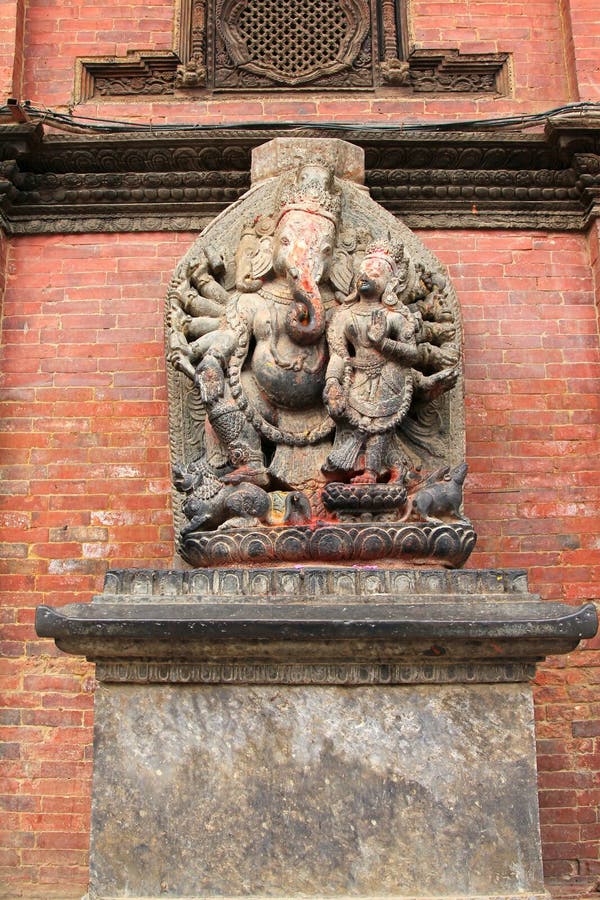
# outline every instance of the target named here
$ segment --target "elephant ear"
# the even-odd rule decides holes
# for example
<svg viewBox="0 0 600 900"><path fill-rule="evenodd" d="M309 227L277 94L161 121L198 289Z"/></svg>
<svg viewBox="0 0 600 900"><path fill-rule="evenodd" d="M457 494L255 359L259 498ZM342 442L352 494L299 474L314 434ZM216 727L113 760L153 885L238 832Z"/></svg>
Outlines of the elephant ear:
<svg viewBox="0 0 600 900"><path fill-rule="evenodd" d="M352 258L348 252L342 249L337 248L334 253L333 260L331 265L329 279L334 287L345 295L349 294L352 284L354 273Z"/></svg>
<svg viewBox="0 0 600 900"><path fill-rule="evenodd" d="M251 262L251 270L253 278L262 278L270 271L272 264L272 238L268 236L260 238L258 249Z"/></svg>

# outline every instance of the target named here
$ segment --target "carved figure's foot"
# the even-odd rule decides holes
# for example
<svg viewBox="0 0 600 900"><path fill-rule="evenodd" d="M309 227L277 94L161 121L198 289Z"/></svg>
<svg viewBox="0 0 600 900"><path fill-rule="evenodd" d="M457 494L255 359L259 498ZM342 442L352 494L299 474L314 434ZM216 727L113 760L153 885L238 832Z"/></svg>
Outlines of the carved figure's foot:
<svg viewBox="0 0 600 900"><path fill-rule="evenodd" d="M321 467L321 470L325 475L337 472L339 467L335 466L334 464L330 462L329 458L328 456L326 460Z"/></svg>
<svg viewBox="0 0 600 900"><path fill-rule="evenodd" d="M251 483L265 488L269 482L269 475L267 469L262 466L243 465L238 467L231 472L221 477L223 483L231 485L237 485L241 483Z"/></svg>
<svg viewBox="0 0 600 900"><path fill-rule="evenodd" d="M404 483L405 478L406 474L406 468L397 466L391 466L389 474L389 483L397 484L398 483Z"/></svg>
<svg viewBox="0 0 600 900"><path fill-rule="evenodd" d="M366 470L361 474L356 476L351 479L351 484L373 484L377 483L377 473L370 470Z"/></svg>
<svg viewBox="0 0 600 900"><path fill-rule="evenodd" d="M227 520L217 527L216 531L223 531L235 529L260 526L262 523L260 519L256 517L252 517L236 516L238 517L233 517Z"/></svg>

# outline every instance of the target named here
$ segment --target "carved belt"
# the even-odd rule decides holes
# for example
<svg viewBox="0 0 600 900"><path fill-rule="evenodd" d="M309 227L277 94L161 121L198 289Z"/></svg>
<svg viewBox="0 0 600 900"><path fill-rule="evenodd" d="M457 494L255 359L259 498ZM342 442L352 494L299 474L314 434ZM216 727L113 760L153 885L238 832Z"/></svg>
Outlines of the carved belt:
<svg viewBox="0 0 600 900"><path fill-rule="evenodd" d="M380 374L386 364L387 360L360 361L355 359L348 359L347 364L350 367L356 370L361 370L373 375Z"/></svg>
<svg viewBox="0 0 600 900"><path fill-rule="evenodd" d="M399 405L399 398L394 398L388 401L367 401L354 397L349 401L348 405L360 414L368 417L371 419L388 417L397 412Z"/></svg>

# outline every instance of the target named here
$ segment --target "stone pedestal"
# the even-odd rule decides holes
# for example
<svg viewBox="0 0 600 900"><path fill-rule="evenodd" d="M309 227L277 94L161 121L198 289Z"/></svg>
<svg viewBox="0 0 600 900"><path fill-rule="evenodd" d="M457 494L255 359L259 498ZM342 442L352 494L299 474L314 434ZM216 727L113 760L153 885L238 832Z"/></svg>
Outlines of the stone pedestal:
<svg viewBox="0 0 600 900"><path fill-rule="evenodd" d="M530 595L523 572L434 571L298 567L289 569L108 573L105 591L90 604L38 611L37 630L68 652L83 654L97 663L95 755L90 900L241 897L398 897L543 897L530 680L537 661L549 653L565 652L596 631L595 609L590 604L577 610Z"/></svg>

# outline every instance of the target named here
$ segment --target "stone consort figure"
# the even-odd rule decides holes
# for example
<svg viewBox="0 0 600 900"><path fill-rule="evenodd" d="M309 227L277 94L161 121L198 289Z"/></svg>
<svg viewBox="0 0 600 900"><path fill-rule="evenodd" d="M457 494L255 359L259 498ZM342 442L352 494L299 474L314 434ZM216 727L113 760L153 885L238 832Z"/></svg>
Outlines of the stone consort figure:
<svg viewBox="0 0 600 900"><path fill-rule="evenodd" d="M398 292L404 292L408 275L408 265L401 243L388 241L373 244L367 249L356 278L356 292L345 305L335 311L328 329L330 359L327 370L324 399L331 415L339 423L335 445L324 466L325 471L352 474L352 483L372 484L384 478L394 481L404 481L412 462L402 446L398 431L409 410L415 394L423 401L429 401L455 386L458 372L453 366L426 376L417 370L429 361L428 344L417 342L417 336L423 328L421 316L399 301Z"/></svg>

